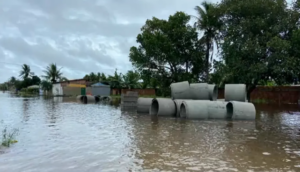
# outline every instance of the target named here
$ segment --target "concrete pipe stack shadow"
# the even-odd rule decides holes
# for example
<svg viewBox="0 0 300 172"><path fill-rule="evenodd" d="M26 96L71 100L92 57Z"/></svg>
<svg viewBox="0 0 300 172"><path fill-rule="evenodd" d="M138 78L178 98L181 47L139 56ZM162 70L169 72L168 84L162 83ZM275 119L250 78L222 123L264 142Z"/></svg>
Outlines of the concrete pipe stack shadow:
<svg viewBox="0 0 300 172"><path fill-rule="evenodd" d="M164 116L177 117L191 119L222 119L245 120L254 120L256 117L256 111L255 107L252 103L248 103L246 97L246 88L245 84L225 84L225 101L217 100L218 94L218 89L216 85L204 83L193 83L189 84L188 80L183 82L173 83L170 85L172 98L139 98L138 104L137 106L139 107L138 112L150 113L150 115Z"/></svg>

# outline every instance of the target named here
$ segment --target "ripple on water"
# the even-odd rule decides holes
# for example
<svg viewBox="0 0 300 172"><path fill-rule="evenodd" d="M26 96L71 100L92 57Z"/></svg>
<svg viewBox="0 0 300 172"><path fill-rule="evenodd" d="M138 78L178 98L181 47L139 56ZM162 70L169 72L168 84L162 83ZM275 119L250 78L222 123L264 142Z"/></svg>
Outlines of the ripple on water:
<svg viewBox="0 0 300 172"><path fill-rule="evenodd" d="M5 125L19 128L18 143L9 148L0 148L0 171L18 172L23 171L54 172L59 171L70 172L99 171L212 171L299 171L300 152L295 141L294 129L298 126L297 117L286 115L265 115L257 121L201 121L151 117L147 115L139 115L129 112L121 113L120 109L110 105L100 104L78 104L69 99L43 99L42 97L30 99L15 98L7 94L0 93L0 103L4 110L0 112L0 127Z"/></svg>

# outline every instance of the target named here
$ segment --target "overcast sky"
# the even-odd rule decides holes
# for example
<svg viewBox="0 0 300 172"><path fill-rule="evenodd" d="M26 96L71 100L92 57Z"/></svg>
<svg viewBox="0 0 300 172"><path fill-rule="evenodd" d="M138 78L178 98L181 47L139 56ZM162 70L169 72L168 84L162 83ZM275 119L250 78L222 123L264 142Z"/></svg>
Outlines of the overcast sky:
<svg viewBox="0 0 300 172"><path fill-rule="evenodd" d="M123 73L132 68L128 55L130 47L137 45L136 41L136 37L146 20L155 17L166 19L177 11L183 11L189 14L195 15L194 7L201 4L202 0L104 0L0 0L0 83L7 81L12 76L18 76L22 64L28 64L36 75L41 76L44 68L51 63L55 63L62 68L63 75L69 79L76 79L81 78L86 74L92 72L103 72L107 74L112 74L116 68ZM209 2L215 2L218 0L212 0Z"/></svg>

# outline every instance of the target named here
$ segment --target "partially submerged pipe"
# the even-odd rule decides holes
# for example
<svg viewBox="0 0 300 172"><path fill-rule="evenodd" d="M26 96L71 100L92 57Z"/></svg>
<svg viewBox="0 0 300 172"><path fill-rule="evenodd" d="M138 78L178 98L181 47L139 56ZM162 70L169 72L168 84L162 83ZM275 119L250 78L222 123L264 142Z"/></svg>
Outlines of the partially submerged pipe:
<svg viewBox="0 0 300 172"><path fill-rule="evenodd" d="M151 106L153 98L138 98L137 103L137 112L140 113L149 113L149 110Z"/></svg>
<svg viewBox="0 0 300 172"><path fill-rule="evenodd" d="M184 118L193 119L208 119L209 114L208 111L208 107L207 109L208 103L211 101L203 100L186 100L182 102L180 109L180 117Z"/></svg>
<svg viewBox="0 0 300 172"><path fill-rule="evenodd" d="M165 116L175 116L176 114L176 107L175 103L172 99L164 98L156 98L152 100L151 108L150 109L150 115Z"/></svg>
<svg viewBox="0 0 300 172"><path fill-rule="evenodd" d="M85 102L88 103L95 103L96 101L96 100L95 96L87 95L85 96L87 101Z"/></svg>
<svg viewBox="0 0 300 172"><path fill-rule="evenodd" d="M176 117L180 117L180 109L182 102L186 100L187 99L178 99L174 100L174 102L176 106Z"/></svg>
<svg viewBox="0 0 300 172"><path fill-rule="evenodd" d="M207 103L208 114L208 118L211 119L226 119L230 118L227 113L227 106L228 102L218 101L211 101Z"/></svg>
<svg viewBox="0 0 300 172"><path fill-rule="evenodd" d="M191 99L200 100L210 100L208 84L206 83L192 83L194 84L190 84L190 91Z"/></svg>
<svg viewBox="0 0 300 172"><path fill-rule="evenodd" d="M208 84L209 98L211 101L216 101L218 97L218 87L216 85L212 84Z"/></svg>
<svg viewBox="0 0 300 172"><path fill-rule="evenodd" d="M191 99L190 92L190 85L188 81L185 81L181 82L173 83L170 85L171 89L171 95L173 99Z"/></svg>
<svg viewBox="0 0 300 172"><path fill-rule="evenodd" d="M246 85L244 84L225 84L225 94L224 92L225 101L235 101L246 102L247 98Z"/></svg>
<svg viewBox="0 0 300 172"><path fill-rule="evenodd" d="M80 95L79 94L76 98L77 101L83 102L84 98L84 96Z"/></svg>
<svg viewBox="0 0 300 172"><path fill-rule="evenodd" d="M236 120L254 120L256 117L256 111L255 106L251 103L246 102L230 101L226 106L228 116L233 119Z"/></svg>

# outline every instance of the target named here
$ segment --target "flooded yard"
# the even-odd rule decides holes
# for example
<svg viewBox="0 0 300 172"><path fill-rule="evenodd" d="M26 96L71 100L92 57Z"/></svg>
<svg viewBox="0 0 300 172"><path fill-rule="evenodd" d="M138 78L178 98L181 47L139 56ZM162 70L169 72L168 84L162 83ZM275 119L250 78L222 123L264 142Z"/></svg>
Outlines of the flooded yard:
<svg viewBox="0 0 300 172"><path fill-rule="evenodd" d="M19 132L16 138L19 142L8 148L0 147L0 171L11 172L94 172L99 171L103 172L128 171L243 171L247 172L260 171L300 171L300 114L298 106L256 105L257 111L257 121L226 121L222 120L212 121L187 120L172 118L160 118L127 112L121 112L117 102L108 104L77 104L73 99L53 98L46 99L42 97L32 98L26 98L16 97L7 93L0 93L0 126L1 132L6 125L8 129L18 128Z"/></svg>

